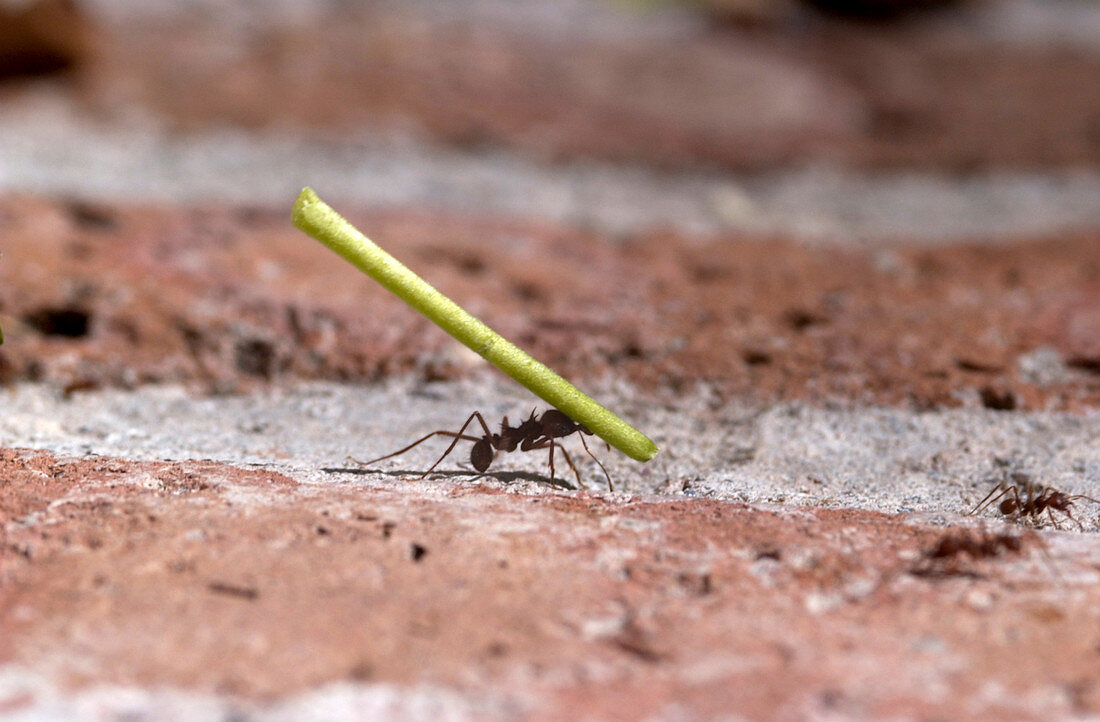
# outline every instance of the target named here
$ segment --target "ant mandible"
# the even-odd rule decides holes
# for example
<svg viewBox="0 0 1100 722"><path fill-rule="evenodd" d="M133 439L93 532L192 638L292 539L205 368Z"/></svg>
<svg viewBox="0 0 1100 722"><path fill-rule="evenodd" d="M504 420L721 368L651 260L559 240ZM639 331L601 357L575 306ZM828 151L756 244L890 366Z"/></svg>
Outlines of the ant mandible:
<svg viewBox="0 0 1100 722"><path fill-rule="evenodd" d="M1059 527L1052 511L1059 511L1071 520L1083 531L1084 527L1070 512L1075 501L1082 499L1096 503L1100 503L1097 499L1082 494L1069 495L1053 487L1033 484L1029 476L1022 473L1012 474L1012 482L1003 482L994 487L988 495L971 510L970 514L976 514L1000 500L997 509L1004 516L1016 519L1029 518L1036 525L1039 521L1041 515L1045 510L1053 525ZM1020 491L1027 492L1025 497Z"/></svg>
<svg viewBox="0 0 1100 722"><path fill-rule="evenodd" d="M593 435L588 428L575 422L564 413L556 409L549 409L537 417L534 409L528 418L515 427L510 425L506 415L502 420L500 433L491 432L482 415L477 410L469 416L458 432L443 430L434 431L398 451L364 462L351 458L356 463L366 466L404 453L435 436L453 437L451 444L433 465L418 478L425 478L450 454L460 440L475 442L470 451L470 464L479 472L487 471L498 452L529 451L549 448L550 479L554 479L554 449L560 449L580 486L581 482L579 473L567 451L557 440L577 432L585 450L605 474L610 491L615 489L605 466L593 455L584 439L584 435ZM481 437L465 434L466 429L476 419L485 433Z"/></svg>

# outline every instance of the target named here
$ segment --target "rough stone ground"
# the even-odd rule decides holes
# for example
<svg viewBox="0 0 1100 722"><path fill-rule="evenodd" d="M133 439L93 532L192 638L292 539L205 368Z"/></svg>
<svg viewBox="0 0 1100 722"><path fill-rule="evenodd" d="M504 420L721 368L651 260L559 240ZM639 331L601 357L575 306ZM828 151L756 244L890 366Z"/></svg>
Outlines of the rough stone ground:
<svg viewBox="0 0 1100 722"><path fill-rule="evenodd" d="M1016 478L1100 498L1100 235L1096 76L1100 30L1090 3L990 0L900 25L859 26L807 16L763 28L716 28L681 8L645 14L593 2L377 3L362 11L328 3L130 4L99 0L82 5L68 33L42 42L69 74L36 76L9 60L0 92L0 380L0 719L1098 719L1100 710L1100 505L1083 499L1038 529L970 511L995 484ZM544 454L499 457L487 476L471 472L462 448L424 481L438 446L363 470L345 457L382 455L435 428L455 428L476 407L492 422L528 413L533 400L287 224L291 198L317 176L357 224L457 300L578 382L657 441L663 451L645 466L591 443L616 482L612 493L575 439L566 444L585 481L548 480Z"/></svg>

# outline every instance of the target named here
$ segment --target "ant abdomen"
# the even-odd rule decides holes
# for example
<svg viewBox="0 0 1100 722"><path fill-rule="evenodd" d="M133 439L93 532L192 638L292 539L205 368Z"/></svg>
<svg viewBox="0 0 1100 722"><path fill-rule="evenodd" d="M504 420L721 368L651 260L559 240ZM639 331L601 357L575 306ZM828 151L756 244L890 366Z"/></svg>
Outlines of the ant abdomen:
<svg viewBox="0 0 1100 722"><path fill-rule="evenodd" d="M470 453L470 460L472 465L479 473L484 472L489 468L494 457L494 453L491 442L488 438L482 438L472 445Z"/></svg>

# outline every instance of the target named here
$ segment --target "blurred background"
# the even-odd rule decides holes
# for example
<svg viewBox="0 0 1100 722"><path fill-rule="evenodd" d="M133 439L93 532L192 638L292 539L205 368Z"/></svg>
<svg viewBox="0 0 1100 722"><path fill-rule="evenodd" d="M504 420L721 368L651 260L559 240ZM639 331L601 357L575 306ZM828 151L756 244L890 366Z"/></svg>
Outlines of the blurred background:
<svg viewBox="0 0 1100 722"><path fill-rule="evenodd" d="M9 337L0 358L0 379L53 382L67 391L155 382L197 382L203 391L232 391L283 378L366 382L414 370L426 381L460 378L478 366L475 359L289 226L289 205L308 184L401 259L544 361L572 377L614 376L673 393L700 380L731 394L994 408L1072 408L1099 398L1096 298L1100 297L1100 3L1083 0L503 0L253 1L0 0L0 322Z"/></svg>
<svg viewBox="0 0 1100 722"><path fill-rule="evenodd" d="M201 0L194 2L103 0L0 0L0 189L86 198L286 204L306 182L334 201L569 221L617 234L664 226L705 233L737 231L863 244L901 236L917 240L1035 233L1100 224L1100 5L1090 0L397 0Z"/></svg>

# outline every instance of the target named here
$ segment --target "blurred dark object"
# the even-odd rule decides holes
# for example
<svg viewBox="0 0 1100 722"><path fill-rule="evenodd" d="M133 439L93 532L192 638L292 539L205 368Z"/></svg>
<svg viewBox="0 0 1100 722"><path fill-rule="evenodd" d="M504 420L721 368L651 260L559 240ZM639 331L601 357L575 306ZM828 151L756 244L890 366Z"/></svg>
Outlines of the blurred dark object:
<svg viewBox="0 0 1100 722"><path fill-rule="evenodd" d="M795 14L795 0L699 0L699 4L713 21L720 23L740 26L773 25L780 23Z"/></svg>
<svg viewBox="0 0 1100 722"><path fill-rule="evenodd" d="M73 0L39 0L31 2L13 3L0 2L0 79L24 76L34 76L69 71L78 66L88 53L91 35L90 24Z"/></svg>
<svg viewBox="0 0 1100 722"><path fill-rule="evenodd" d="M718 23L736 25L776 25L789 20L797 15L799 2L795 0L696 0L708 15ZM887 20L909 13L935 9L964 2L962 0L801 0L801 5L808 5L826 13L839 16L877 20Z"/></svg>
<svg viewBox="0 0 1100 722"><path fill-rule="evenodd" d="M821 10L831 13L844 16L877 19L888 19L907 13L934 9L958 3L962 0L803 0L804 2Z"/></svg>

